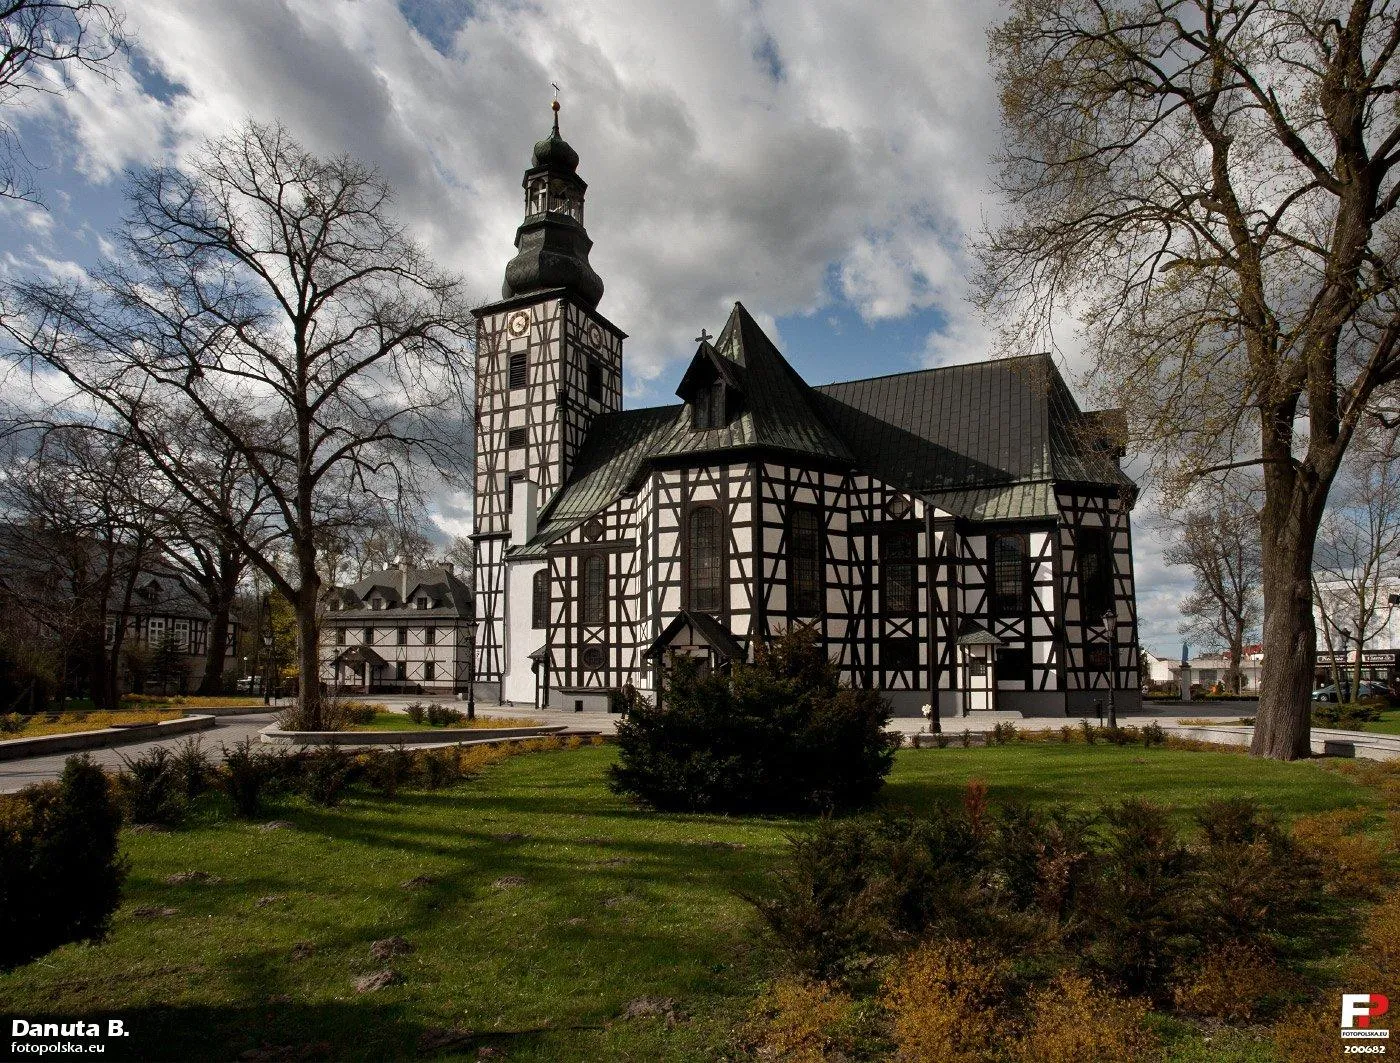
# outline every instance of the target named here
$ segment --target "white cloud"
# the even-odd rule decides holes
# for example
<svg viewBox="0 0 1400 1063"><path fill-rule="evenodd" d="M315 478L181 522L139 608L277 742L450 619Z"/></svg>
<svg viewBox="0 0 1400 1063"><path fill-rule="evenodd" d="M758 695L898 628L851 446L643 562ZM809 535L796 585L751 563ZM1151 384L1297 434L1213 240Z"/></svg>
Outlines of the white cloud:
<svg viewBox="0 0 1400 1063"><path fill-rule="evenodd" d="M699 328L717 329L736 298L764 321L848 303L868 322L936 310L942 322L916 355L930 365L987 356L993 336L966 304L967 240L994 213L989 163L999 135L995 94L985 56L985 32L997 5L930 0L881 7L814 5L806 0L619 0L587 4L483 4L473 9L441 51L416 31L393 0L293 2L289 0L144 0L128 13L142 56L177 92L146 95L131 70L119 69L115 85L83 77L63 100L78 167L97 180L110 178L123 166L173 158L250 117L284 122L306 146L321 153L349 152L378 164L398 190L400 211L440 263L464 274L482 302L496 296L523 205L519 184L533 141L548 131L550 82L563 86L562 131L581 155L594 264L608 287L600 310L631 334L626 349L629 401L663 402ZM440 518L444 531L461 526L457 515Z"/></svg>
<svg viewBox="0 0 1400 1063"><path fill-rule="evenodd" d="M714 330L735 298L772 318L829 304L828 268L838 268L842 295L871 321L936 306L955 323L966 322L964 238L981 216L995 111L982 45L987 12L944 0L876 19L861 10L815 12L795 0L750 5L724 0L675 5L628 0L608 4L482 7L461 26L445 56L414 30L391 0L313 4L147 0L130 15L145 60L184 92L164 99L142 94L130 71L120 70L115 86L83 78L65 101L83 171L101 179L134 162L157 161L251 117L282 120L314 151L350 151L378 163L400 191L400 208L439 260L465 274L484 301L496 292L522 207L519 181L533 141L547 130L550 81L564 86L563 132L582 154L595 265L609 287L601 309L630 332L628 367L644 394L657 374L674 371L701 325Z"/></svg>

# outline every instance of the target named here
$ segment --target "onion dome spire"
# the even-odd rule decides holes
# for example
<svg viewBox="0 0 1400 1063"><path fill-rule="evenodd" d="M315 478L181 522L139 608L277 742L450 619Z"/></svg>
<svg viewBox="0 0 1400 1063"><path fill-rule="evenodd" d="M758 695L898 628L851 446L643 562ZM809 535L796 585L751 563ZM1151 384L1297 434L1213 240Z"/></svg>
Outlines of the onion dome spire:
<svg viewBox="0 0 1400 1063"><path fill-rule="evenodd" d="M565 288L579 296L590 309L597 307L605 286L587 260L592 244L584 227L584 199L587 185L577 174L579 155L561 136L559 128L559 101L552 101L553 126L549 135L535 144L530 167L525 173L522 184L525 191L525 217L515 236L516 255L507 266L501 295L506 299L532 292Z"/></svg>

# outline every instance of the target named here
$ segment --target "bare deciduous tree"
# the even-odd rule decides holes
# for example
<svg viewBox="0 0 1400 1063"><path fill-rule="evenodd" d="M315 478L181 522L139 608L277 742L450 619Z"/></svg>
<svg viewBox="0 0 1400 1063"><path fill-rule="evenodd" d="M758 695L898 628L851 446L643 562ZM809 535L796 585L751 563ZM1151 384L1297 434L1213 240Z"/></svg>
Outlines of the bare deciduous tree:
<svg viewBox="0 0 1400 1063"><path fill-rule="evenodd" d="M0 503L8 518L0 551L0 605L8 615L17 615L52 646L60 684L68 694L85 689L99 710L119 708L119 676L138 577L154 555L154 532L147 518L160 501L152 495L159 491L137 449L124 439L60 424L30 432L34 446L26 452L7 454L5 474L0 480Z"/></svg>
<svg viewBox="0 0 1400 1063"><path fill-rule="evenodd" d="M1322 600L1324 624L1333 629L1327 632L1330 651L1334 632L1348 631L1355 646L1350 690L1355 694L1360 688L1364 645L1386 629L1392 612L1389 600L1400 574L1400 453L1394 430L1368 429L1340 473L1319 533L1316 555L1317 584Z"/></svg>
<svg viewBox="0 0 1400 1063"><path fill-rule="evenodd" d="M471 325L459 280L441 274L390 215L391 191L375 170L347 157L321 159L298 146L284 129L249 123L237 134L211 142L186 167L150 169L133 177L122 243L125 261L95 273L88 284L22 283L10 292L17 314L4 322L19 363L59 374L122 429L190 506L247 554L250 563L296 608L301 719L313 730L323 725L319 678L320 543L324 527L343 527L367 495L390 499L419 492L425 464L451 476L464 467ZM177 445L170 425L178 419L197 420L243 462L269 503L278 535L253 537L229 519L215 487L202 477L204 455Z"/></svg>
<svg viewBox="0 0 1400 1063"><path fill-rule="evenodd" d="M1181 606L1183 632L1212 640L1225 647L1230 661L1226 684L1231 693L1240 693L1244 646L1257 633L1262 611L1259 589L1261 569L1257 511L1246 492L1229 483L1191 511L1164 513L1166 525L1174 531L1177 541L1163 553L1166 564L1188 566L1194 578L1194 589Z"/></svg>
<svg viewBox="0 0 1400 1063"><path fill-rule="evenodd" d="M1309 692L1316 644L1310 593L1314 542L1333 479L1374 394L1400 376L1400 294L1395 273L1400 115L1392 103L1400 89L1400 23L1395 2L1371 0L1012 0L1009 16L990 36L1008 138L999 181L1011 204L1007 220L983 240L982 306L1017 323L1020 334L1041 333L1065 312L1078 319L1104 393L1133 414L1133 434L1170 490L1221 467L1258 466L1263 478L1262 532L1265 670L1252 752L1290 759L1308 754Z"/></svg>
<svg viewBox="0 0 1400 1063"><path fill-rule="evenodd" d="M93 0L0 0L0 110L8 111L26 95L61 92L67 85L67 68L82 67L105 74L105 65L123 45L123 20L113 6ZM37 196L13 125L0 119L0 197L30 199Z"/></svg>

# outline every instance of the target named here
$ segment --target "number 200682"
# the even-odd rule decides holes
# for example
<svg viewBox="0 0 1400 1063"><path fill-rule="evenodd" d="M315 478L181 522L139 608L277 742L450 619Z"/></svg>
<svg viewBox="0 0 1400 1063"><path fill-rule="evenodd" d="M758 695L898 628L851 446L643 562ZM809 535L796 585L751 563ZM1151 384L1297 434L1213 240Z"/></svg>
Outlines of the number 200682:
<svg viewBox="0 0 1400 1063"><path fill-rule="evenodd" d="M1359 1044L1355 1045L1347 1045L1343 1046L1343 1054L1372 1054L1376 1055L1385 1054L1386 1050L1386 1045L1366 1044Z"/></svg>

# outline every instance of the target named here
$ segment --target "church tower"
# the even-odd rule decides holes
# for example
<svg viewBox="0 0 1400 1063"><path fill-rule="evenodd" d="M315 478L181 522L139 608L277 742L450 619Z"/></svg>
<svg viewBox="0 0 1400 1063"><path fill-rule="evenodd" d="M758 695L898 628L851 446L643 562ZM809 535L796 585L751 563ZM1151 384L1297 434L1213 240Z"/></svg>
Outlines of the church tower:
<svg viewBox="0 0 1400 1063"><path fill-rule="evenodd" d="M559 134L559 103L555 100L552 132L534 146L531 164L523 176L524 218L514 238L517 252L506 267L501 300L474 310L477 320L475 489L476 597L476 679L484 683L500 680L503 666L504 554L512 539L522 542L533 534L536 516L569 477L575 456L595 416L621 408L623 332L596 311L605 285L587 260L592 244L584 225L585 182L576 174L580 156Z"/></svg>

